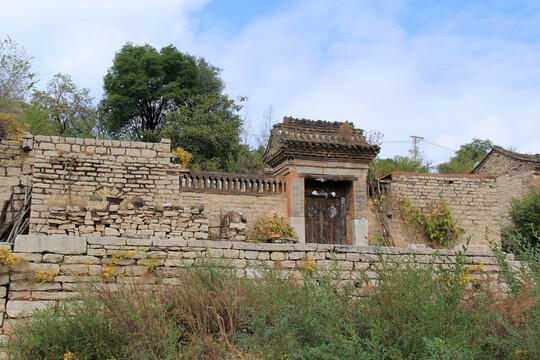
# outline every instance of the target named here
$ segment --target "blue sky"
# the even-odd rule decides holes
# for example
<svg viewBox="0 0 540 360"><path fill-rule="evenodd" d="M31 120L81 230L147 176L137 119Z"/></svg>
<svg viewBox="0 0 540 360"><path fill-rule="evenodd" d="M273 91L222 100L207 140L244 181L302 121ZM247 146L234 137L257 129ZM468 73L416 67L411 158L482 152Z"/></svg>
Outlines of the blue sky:
<svg viewBox="0 0 540 360"><path fill-rule="evenodd" d="M89 1L49 0L4 1L3 12L10 15L0 23L0 39L9 36L23 46L34 59L34 69L39 73L42 87L58 72L70 74L79 87L89 87L97 101L101 98L102 80L116 52L128 41L141 45L147 43L157 48L172 44L182 51L206 58L210 63L223 69L222 76L227 84L226 92L232 96L244 95L249 98L243 111L251 134L257 134L265 111L272 105L275 123L285 116L353 122L358 128L381 131L385 136L381 156L406 155L411 146L410 135L427 138L419 146L434 163L447 160L458 146L475 138L490 139L503 147L513 147L521 152L540 154L540 1L501 1L299 0L253 1L211 0L99 0Z"/></svg>

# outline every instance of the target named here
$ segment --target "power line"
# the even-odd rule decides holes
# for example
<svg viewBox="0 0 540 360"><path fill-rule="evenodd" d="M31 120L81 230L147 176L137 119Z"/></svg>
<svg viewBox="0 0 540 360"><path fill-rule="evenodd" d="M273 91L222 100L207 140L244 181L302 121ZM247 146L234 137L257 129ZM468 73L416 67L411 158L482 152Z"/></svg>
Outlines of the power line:
<svg viewBox="0 0 540 360"><path fill-rule="evenodd" d="M458 151L458 150L453 149L442 145L437 144L427 139L424 139L427 143L442 150L448 151L454 153Z"/></svg>

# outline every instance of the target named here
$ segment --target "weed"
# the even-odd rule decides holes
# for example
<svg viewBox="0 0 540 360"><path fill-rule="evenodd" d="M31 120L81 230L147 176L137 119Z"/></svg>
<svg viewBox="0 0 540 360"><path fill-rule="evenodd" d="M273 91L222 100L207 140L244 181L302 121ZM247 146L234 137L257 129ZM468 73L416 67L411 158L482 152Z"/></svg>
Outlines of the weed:
<svg viewBox="0 0 540 360"><path fill-rule="evenodd" d="M16 265L20 263L20 258L13 254L10 250L5 248L1 248L0 251L0 264L9 266L11 268Z"/></svg>
<svg viewBox="0 0 540 360"><path fill-rule="evenodd" d="M34 273L34 277L36 281L37 281L41 284L43 284L47 282L53 282L55 274L56 274L54 270L41 270L43 271L38 271Z"/></svg>

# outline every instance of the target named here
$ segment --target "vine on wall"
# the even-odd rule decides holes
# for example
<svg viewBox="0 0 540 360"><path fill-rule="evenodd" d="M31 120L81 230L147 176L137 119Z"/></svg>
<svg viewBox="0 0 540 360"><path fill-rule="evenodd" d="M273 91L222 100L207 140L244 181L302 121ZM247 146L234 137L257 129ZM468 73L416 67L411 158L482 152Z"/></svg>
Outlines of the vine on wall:
<svg viewBox="0 0 540 360"><path fill-rule="evenodd" d="M452 217L452 214L444 200L441 200L431 207L428 213L426 213L416 206L412 207L409 199L405 197L398 199L398 203L401 217L407 225L411 226L419 232L424 233L428 238L430 246L439 247L449 247L466 231L461 227L459 227Z"/></svg>

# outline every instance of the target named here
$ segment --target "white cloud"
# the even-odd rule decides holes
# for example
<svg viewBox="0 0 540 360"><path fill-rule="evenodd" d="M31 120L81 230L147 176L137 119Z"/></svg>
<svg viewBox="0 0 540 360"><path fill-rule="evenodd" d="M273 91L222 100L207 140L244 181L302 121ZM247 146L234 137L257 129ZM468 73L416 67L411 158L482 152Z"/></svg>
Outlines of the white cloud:
<svg viewBox="0 0 540 360"><path fill-rule="evenodd" d="M246 27L242 33L222 44L213 59L225 69L224 76L229 84L229 92L250 95L249 111L255 124L261 119L264 109L272 103L277 116L289 115L328 120L353 120L360 128L381 130L389 140L408 140L410 135L421 135L435 142L445 140L444 144L456 149L473 138L489 138L505 146L513 145L525 149L535 148L540 152L538 140L533 134L540 134L538 96L540 88L540 52L536 45L503 35L497 29L468 32L469 24L479 14L463 13L454 20L450 17L439 23L429 24L425 31L413 32L401 26L396 15L402 8L402 4L386 8L344 1L330 9L327 2L305 1L290 11L260 19ZM507 19L487 16L482 19L484 26L496 27ZM448 152L434 152L429 156L439 162L448 157Z"/></svg>
<svg viewBox="0 0 540 360"><path fill-rule="evenodd" d="M223 77L230 95L246 95L250 98L246 111L251 115L252 129L258 129L264 110L272 104L277 118L288 115L318 119L352 121L360 128L381 130L387 140L409 140L409 135L421 135L435 143L456 149L473 138L490 139L503 146L515 146L521 151L540 152L538 136L540 132L540 49L538 43L540 16L537 8L504 13L482 3L461 5L431 4L429 8L414 7L417 3L405 1L300 0L289 3L269 15L261 13L236 34L227 23L227 18L216 21L205 14L204 6L208 1L169 0L151 1L25 1L5 3L4 13L17 15L5 17L0 25L0 35L9 34L35 56L45 83L56 72L70 73L79 86L92 88L94 96L100 97L102 79L110 65L115 52L128 40L138 44L148 43L157 48L171 43L181 50L206 58L210 63L224 68ZM397 152L405 153L410 146L385 144L383 156L391 156ZM429 156L437 162L446 160L450 154L426 147Z"/></svg>

